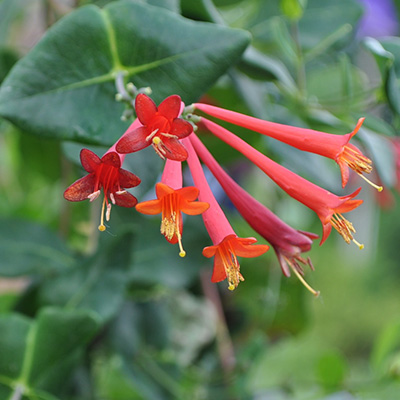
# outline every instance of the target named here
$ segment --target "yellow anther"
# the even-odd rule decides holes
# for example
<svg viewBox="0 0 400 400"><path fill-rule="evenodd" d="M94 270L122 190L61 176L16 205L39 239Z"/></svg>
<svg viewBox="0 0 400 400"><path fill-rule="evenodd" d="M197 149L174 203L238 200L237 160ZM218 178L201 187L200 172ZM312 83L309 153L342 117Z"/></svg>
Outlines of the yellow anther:
<svg viewBox="0 0 400 400"><path fill-rule="evenodd" d="M153 144L158 145L160 144L161 140L160 138L156 136L155 138L154 136L152 140Z"/></svg>
<svg viewBox="0 0 400 400"><path fill-rule="evenodd" d="M236 286L232 284L231 283L228 287L229 290L231 291L235 290Z"/></svg>
<svg viewBox="0 0 400 400"><path fill-rule="evenodd" d="M102 232L106 230L106 226L103 224L102 224L98 226L98 230Z"/></svg>

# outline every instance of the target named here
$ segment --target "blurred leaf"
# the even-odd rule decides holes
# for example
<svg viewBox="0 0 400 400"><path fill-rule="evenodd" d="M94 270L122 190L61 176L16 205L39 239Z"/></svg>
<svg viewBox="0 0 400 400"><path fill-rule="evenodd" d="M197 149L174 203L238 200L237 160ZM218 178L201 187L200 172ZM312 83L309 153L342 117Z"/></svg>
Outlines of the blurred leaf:
<svg viewBox="0 0 400 400"><path fill-rule="evenodd" d="M307 6L302 17L299 21L300 41L304 48L309 49L318 46L319 42L338 30L345 25L350 25L354 29L363 12L363 7L358 0L327 0L323 1L317 0L308 0Z"/></svg>
<svg viewBox="0 0 400 400"><path fill-rule="evenodd" d="M7 43L7 39L10 34L12 24L18 16L23 10L23 7L26 7L23 0L0 0L0 45L3 45Z"/></svg>
<svg viewBox="0 0 400 400"><path fill-rule="evenodd" d="M359 69L342 58L342 63L327 65L311 70L307 79L307 94L311 97L315 96L320 104L327 109L337 113L347 113L352 110L357 110L364 107L362 101L365 101L365 92L368 85L368 81L366 75Z"/></svg>
<svg viewBox="0 0 400 400"><path fill-rule="evenodd" d="M97 322L88 313L73 311L64 311L60 309L49 308L41 310L36 321L32 321L20 316L11 314L0 317L0 352L1 356L0 363L0 382L10 387L14 394L13 399L21 398L25 392L30 399L36 398L45 400L55 399L52 395L42 391L57 392L66 381L73 365L83 348L93 336L98 327ZM20 393L19 397L14 393Z"/></svg>
<svg viewBox="0 0 400 400"><path fill-rule="evenodd" d="M41 292L41 299L47 304L51 304L65 306L70 309L77 309L90 310L96 312L102 319L106 321L113 317L122 305L126 286L128 282L127 277L127 271L130 265L131 253L131 249L134 237L131 231L126 232L118 232L118 236L111 241L111 245L101 246L98 253L57 277L47 281L44 286Z"/></svg>
<svg viewBox="0 0 400 400"><path fill-rule="evenodd" d="M281 6L281 8L284 14L289 18L295 20L297 20L301 18L303 14L304 8L306 7L307 1L308 0L280 0Z"/></svg>
<svg viewBox="0 0 400 400"><path fill-rule="evenodd" d="M400 38L389 38L378 41L372 38L367 38L364 42L365 45L374 57L382 77L388 101L392 108L398 113L400 113L400 86L399 82L400 70Z"/></svg>
<svg viewBox="0 0 400 400"><path fill-rule="evenodd" d="M362 127L359 132L359 135L367 147L369 152L371 155L374 162L374 165L384 185L392 187L397 183L394 148L389 139L382 135L372 131L370 129Z"/></svg>
<svg viewBox="0 0 400 400"><path fill-rule="evenodd" d="M46 274L70 268L74 264L74 259L64 243L54 233L43 226L26 221L10 219L2 219L0 222L0 275L7 276L19 276L29 274Z"/></svg>
<svg viewBox="0 0 400 400"><path fill-rule="evenodd" d="M18 58L17 54L12 50L8 48L1 48L0 46L0 85L8 73L11 69L13 65L17 62Z"/></svg>
<svg viewBox="0 0 400 400"><path fill-rule="evenodd" d="M371 362L374 367L382 374L387 374L390 367L390 363L394 355L400 351L400 321L395 321L385 326L375 343L372 351L371 358Z"/></svg>
<svg viewBox="0 0 400 400"><path fill-rule="evenodd" d="M0 92L0 114L18 126L36 134L71 140L107 145L114 143L129 125L119 120L124 106L114 100L114 79L118 73L122 73L138 87L151 86L157 102L174 93L181 95L185 102L194 101L224 73L229 67L237 61L249 42L249 36L246 32L188 20L161 8L125 1L118 1L100 9L94 6L83 7L65 17L54 26L27 56L17 63L4 82Z"/></svg>
<svg viewBox="0 0 400 400"><path fill-rule="evenodd" d="M347 369L347 365L346 361L340 353L336 351L332 351L326 353L322 355L318 361L317 366L317 375L320 381L324 387L331 389L340 387L344 379Z"/></svg>

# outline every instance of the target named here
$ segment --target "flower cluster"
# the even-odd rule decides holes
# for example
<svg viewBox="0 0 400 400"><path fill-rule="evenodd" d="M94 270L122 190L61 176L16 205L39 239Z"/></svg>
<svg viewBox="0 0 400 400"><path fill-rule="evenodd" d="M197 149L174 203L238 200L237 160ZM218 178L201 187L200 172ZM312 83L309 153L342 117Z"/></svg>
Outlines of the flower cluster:
<svg viewBox="0 0 400 400"><path fill-rule="evenodd" d="M363 119L359 120L353 132L345 135L337 135L269 122L202 103L197 103L185 108L179 96L173 95L167 98L157 106L145 93L139 93L135 100L136 119L115 145L101 158L87 149L81 150L81 162L88 175L74 182L64 193L64 197L69 201L95 200L103 189L104 196L99 231L105 231L104 216L109 220L112 204L127 207L135 207L138 212L151 215L161 214L161 232L168 242L179 245L179 256L184 257L186 253L182 245L183 225L182 214L201 215L213 245L203 249L203 256L210 258L214 256L213 283L227 279L229 289L233 291L243 279L237 257L257 257L265 253L270 247L265 244L256 244L255 237L241 238L236 234L214 196L203 171L202 161L216 178L238 211L251 227L273 247L284 274L289 277L292 271L312 293L319 294L304 281L304 265L314 269L311 260L302 255L311 249L313 240L318 238L317 234L296 230L288 225L236 183L216 160L194 132L198 125L240 152L289 195L315 212L321 221L323 230L320 245L329 237L333 226L347 243L353 242L360 248L364 247L354 239L355 228L343 215L359 206L363 201L355 199L360 189L347 196L338 196L310 182L275 162L223 127L203 116L193 115L196 110L227 122L271 137L301 150L314 153L333 159L339 165L344 188L349 178L350 168L380 191L382 188L372 183L362 174L372 172L372 162L358 148L349 142L363 124ZM139 151L151 145L166 164L160 182L155 185L156 199L137 203L136 198L125 190L139 185L140 180L136 175L121 168L125 155ZM182 164L186 160L195 185L183 187Z"/></svg>

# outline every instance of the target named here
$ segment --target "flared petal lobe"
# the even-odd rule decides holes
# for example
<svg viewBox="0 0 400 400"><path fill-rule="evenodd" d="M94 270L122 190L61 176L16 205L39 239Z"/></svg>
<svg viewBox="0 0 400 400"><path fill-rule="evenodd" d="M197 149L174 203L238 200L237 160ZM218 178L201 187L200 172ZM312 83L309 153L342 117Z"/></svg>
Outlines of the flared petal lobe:
<svg viewBox="0 0 400 400"><path fill-rule="evenodd" d="M183 249L181 241L183 228L182 213L193 215L197 215L202 213L208 209L209 203L195 201L199 192L197 188L193 187L187 187L175 190L163 183L156 183L156 191L157 199L139 203L136 207L137 211L146 214L155 214L162 213L162 219L160 231L171 244L179 243L180 251L180 256L184 257L186 253Z"/></svg>
<svg viewBox="0 0 400 400"><path fill-rule="evenodd" d="M142 126L133 130L122 137L115 147L117 151L124 154L138 151L146 147L151 145L160 157L178 161L184 161L187 157L187 152L179 140L191 134L193 130L192 124L179 118L182 106L181 98L177 95L172 95L167 98L157 107L153 101L146 94L139 94L136 98L135 103L135 107L139 121L142 123Z"/></svg>

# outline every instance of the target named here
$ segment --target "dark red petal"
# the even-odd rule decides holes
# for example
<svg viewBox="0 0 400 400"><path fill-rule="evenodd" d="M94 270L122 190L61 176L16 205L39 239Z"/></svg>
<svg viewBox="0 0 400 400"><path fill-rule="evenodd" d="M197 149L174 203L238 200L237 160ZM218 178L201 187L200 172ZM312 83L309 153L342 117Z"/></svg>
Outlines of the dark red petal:
<svg viewBox="0 0 400 400"><path fill-rule="evenodd" d="M178 117L180 111L181 105L181 100L180 96L176 95L172 95L168 97L163 101L162 101L158 107L158 112L165 117L171 121L172 120Z"/></svg>
<svg viewBox="0 0 400 400"><path fill-rule="evenodd" d="M126 208L134 207L138 202L136 198L131 194L127 192L126 192L122 194L113 193L115 200L116 205L123 207L128 207Z"/></svg>
<svg viewBox="0 0 400 400"><path fill-rule="evenodd" d="M95 172L97 168L100 164L101 162L99 157L94 153L88 149L83 148L80 153L80 157L81 163L84 169L89 173Z"/></svg>
<svg viewBox="0 0 400 400"><path fill-rule="evenodd" d="M193 127L189 122L179 118L177 118L173 121L170 132L173 135L178 136L179 140L190 135L193 131Z"/></svg>
<svg viewBox="0 0 400 400"><path fill-rule="evenodd" d="M108 165L118 168L122 167L121 166L121 162L120 157L117 152L112 151L112 152L107 153L101 158L101 162L104 164Z"/></svg>
<svg viewBox="0 0 400 400"><path fill-rule="evenodd" d="M164 146L167 151L165 155L166 158L176 161L184 161L188 158L188 154L186 150L182 144L177 139L173 138L169 138L167 139L163 139Z"/></svg>
<svg viewBox="0 0 400 400"><path fill-rule="evenodd" d="M94 174L90 174L76 181L65 190L64 195L64 199L71 201L79 201L86 200L90 194L94 191L95 178Z"/></svg>
<svg viewBox="0 0 400 400"><path fill-rule="evenodd" d="M146 141L146 137L152 132L148 132L147 128L142 126L128 133L120 139L116 146L117 152L122 153L129 153L138 151L150 145L152 141Z"/></svg>
<svg viewBox="0 0 400 400"><path fill-rule="evenodd" d="M151 98L144 94L138 94L135 101L135 108L137 116L139 120L143 125L147 125L151 123L157 112L157 106Z"/></svg>
<svg viewBox="0 0 400 400"><path fill-rule="evenodd" d="M134 174L129 171L122 169L120 169L119 174L119 183L121 188L130 188L138 186L141 182L140 178L138 177Z"/></svg>

